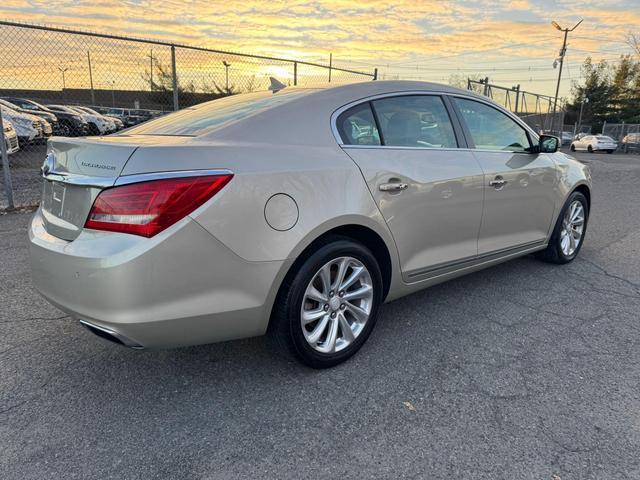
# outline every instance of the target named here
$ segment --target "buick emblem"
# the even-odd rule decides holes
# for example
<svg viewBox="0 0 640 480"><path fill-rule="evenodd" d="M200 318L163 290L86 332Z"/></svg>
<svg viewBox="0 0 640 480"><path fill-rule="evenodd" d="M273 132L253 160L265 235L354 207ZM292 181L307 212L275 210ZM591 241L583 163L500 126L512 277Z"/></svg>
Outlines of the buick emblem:
<svg viewBox="0 0 640 480"><path fill-rule="evenodd" d="M55 159L53 153L48 153L42 166L41 169L42 174L45 176L54 171L55 167Z"/></svg>

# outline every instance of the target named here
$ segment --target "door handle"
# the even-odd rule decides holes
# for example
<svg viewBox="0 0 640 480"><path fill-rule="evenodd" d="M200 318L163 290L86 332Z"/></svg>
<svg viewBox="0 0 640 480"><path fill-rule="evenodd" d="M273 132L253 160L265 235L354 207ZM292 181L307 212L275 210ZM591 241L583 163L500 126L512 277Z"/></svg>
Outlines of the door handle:
<svg viewBox="0 0 640 480"><path fill-rule="evenodd" d="M498 190L502 189L507 182L507 180L504 180L502 176L499 175L489 182L489 185L494 187L497 191Z"/></svg>
<svg viewBox="0 0 640 480"><path fill-rule="evenodd" d="M385 192L389 192L402 191L408 188L408 184L406 183L387 183L379 185L379 190Z"/></svg>

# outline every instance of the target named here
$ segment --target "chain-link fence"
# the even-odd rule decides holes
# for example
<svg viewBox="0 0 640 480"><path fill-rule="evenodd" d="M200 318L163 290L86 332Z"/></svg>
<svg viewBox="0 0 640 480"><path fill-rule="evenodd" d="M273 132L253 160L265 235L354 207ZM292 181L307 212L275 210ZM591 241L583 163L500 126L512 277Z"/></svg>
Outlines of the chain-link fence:
<svg viewBox="0 0 640 480"><path fill-rule="evenodd" d="M52 135L71 136L106 135L177 109L229 95L268 89L271 76L284 84L303 86L328 82L343 83L375 79L376 71L364 72L304 61L237 53L149 40L0 21L0 106L4 135L2 174L0 178L0 208L35 204L39 201L40 182L39 169L44 160L47 138Z"/></svg>
<svg viewBox="0 0 640 480"><path fill-rule="evenodd" d="M619 150L628 153L640 153L640 124L627 124L623 123L617 124L604 122L602 130L602 134L610 137L617 141Z"/></svg>
<svg viewBox="0 0 640 480"><path fill-rule="evenodd" d="M562 136L565 111L560 104L554 110L554 98L549 96L534 93L521 90L519 85L511 87L506 87L490 84L488 79L476 81L468 78L467 88L476 93L487 96L517 115L532 128L538 132Z"/></svg>

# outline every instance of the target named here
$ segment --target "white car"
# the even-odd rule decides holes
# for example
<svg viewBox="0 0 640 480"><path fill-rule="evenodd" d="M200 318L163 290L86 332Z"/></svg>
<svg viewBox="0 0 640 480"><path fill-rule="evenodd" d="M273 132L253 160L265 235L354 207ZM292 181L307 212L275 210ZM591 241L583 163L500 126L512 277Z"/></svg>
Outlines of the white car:
<svg viewBox="0 0 640 480"><path fill-rule="evenodd" d="M1 105L1 111L3 116L3 120L11 123L17 134L20 144L24 145L41 139L44 137L43 126L44 128L44 121L39 117L33 115L21 113Z"/></svg>
<svg viewBox="0 0 640 480"><path fill-rule="evenodd" d="M5 118L3 118L4 138L8 154L13 154L19 150L19 142L17 134L11 122Z"/></svg>
<svg viewBox="0 0 640 480"><path fill-rule="evenodd" d="M615 140L610 137L602 135L586 135L580 139L573 141L570 147L571 151L586 151L590 152L601 151L605 151L610 154L617 149L618 146Z"/></svg>
<svg viewBox="0 0 640 480"><path fill-rule="evenodd" d="M107 125L107 133L113 133L119 129L117 123L111 118L101 114L98 112L88 107L82 106L74 106L73 109L81 113L89 115L93 118L102 119ZM89 120L90 123L94 120ZM121 122L118 120L119 124Z"/></svg>

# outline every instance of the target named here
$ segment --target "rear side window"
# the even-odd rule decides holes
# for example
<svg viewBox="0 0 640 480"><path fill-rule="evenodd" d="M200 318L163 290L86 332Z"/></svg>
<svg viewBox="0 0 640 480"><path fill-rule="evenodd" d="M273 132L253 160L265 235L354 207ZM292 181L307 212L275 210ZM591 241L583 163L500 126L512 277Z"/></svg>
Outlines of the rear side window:
<svg viewBox="0 0 640 480"><path fill-rule="evenodd" d="M352 107L339 115L336 124L339 133L345 145L380 145L380 137L372 111L369 102Z"/></svg>
<svg viewBox="0 0 640 480"><path fill-rule="evenodd" d="M184 109L147 122L127 130L127 135L175 135L194 136L203 134L221 126L258 112L289 101L307 93L312 90L298 90L288 91L284 90L276 93L270 92L253 93L229 96Z"/></svg>
<svg viewBox="0 0 640 480"><path fill-rule="evenodd" d="M504 113L483 103L471 100L459 98L453 98L471 134L476 149L485 150L500 150L521 152L530 151L531 145L525 129Z"/></svg>
<svg viewBox="0 0 640 480"><path fill-rule="evenodd" d="M458 146L451 121L442 100L439 96L418 95L383 98L372 102L379 124L384 145L389 146L403 146L425 148L454 148Z"/></svg>

